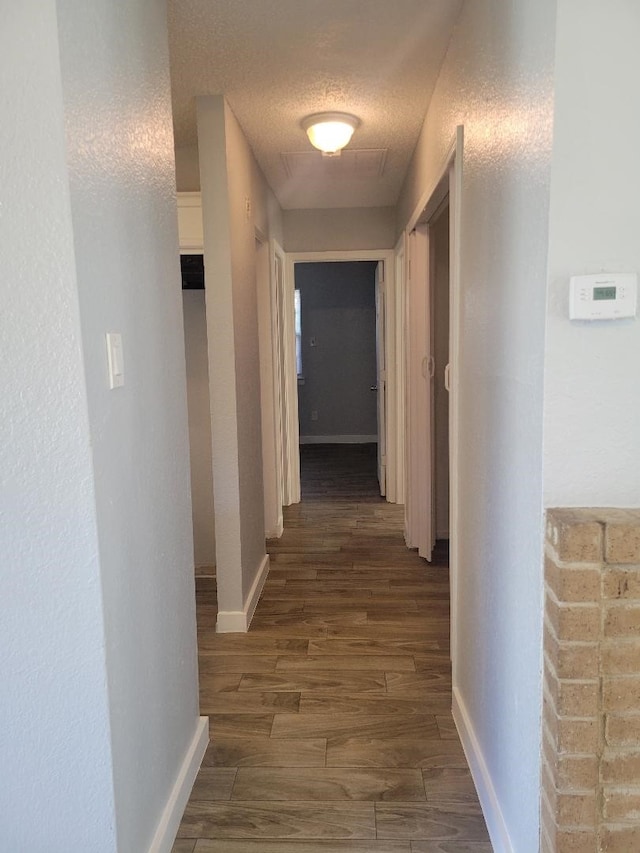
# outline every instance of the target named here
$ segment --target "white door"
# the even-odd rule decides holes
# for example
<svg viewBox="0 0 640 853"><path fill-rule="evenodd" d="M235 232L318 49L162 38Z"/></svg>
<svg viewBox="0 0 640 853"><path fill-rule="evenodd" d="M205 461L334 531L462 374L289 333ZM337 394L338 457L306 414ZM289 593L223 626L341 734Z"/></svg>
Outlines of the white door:
<svg viewBox="0 0 640 853"><path fill-rule="evenodd" d="M376 342L377 364L377 384L370 389L377 392L377 425L378 435L377 456L378 478L381 496L386 495L386 375L385 319L385 295L384 262L379 260L376 268L375 277L376 311Z"/></svg>
<svg viewBox="0 0 640 853"><path fill-rule="evenodd" d="M434 543L432 476L432 405L433 361L431 355L431 317L429 232L427 225L418 225L410 235L409 244L409 275L407 283L407 396L407 495L406 524L407 544L418 549L419 554L427 560L431 559Z"/></svg>

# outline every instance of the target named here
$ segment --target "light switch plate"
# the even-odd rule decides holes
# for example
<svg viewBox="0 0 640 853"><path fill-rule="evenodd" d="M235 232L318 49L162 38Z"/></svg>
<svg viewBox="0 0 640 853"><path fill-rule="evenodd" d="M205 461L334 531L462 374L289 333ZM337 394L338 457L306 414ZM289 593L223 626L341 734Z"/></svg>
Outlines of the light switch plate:
<svg viewBox="0 0 640 853"><path fill-rule="evenodd" d="M124 385L124 367L122 341L121 333L106 333L107 352L108 360L109 386L111 390Z"/></svg>

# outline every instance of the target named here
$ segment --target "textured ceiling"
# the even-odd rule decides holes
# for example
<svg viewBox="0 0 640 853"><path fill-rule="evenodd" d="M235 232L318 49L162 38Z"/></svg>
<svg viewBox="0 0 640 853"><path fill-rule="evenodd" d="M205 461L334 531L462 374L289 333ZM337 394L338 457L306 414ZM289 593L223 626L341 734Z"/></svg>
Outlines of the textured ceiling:
<svg viewBox="0 0 640 853"><path fill-rule="evenodd" d="M188 146L197 143L195 95L224 93L240 123L262 169L284 209L395 205L453 28L464 0L169 0L169 19L173 104L176 146ZM284 155L313 151L299 122L305 115L323 110L341 110L356 114L362 121L350 144L349 149L387 149L382 175L372 175L363 170L351 172L347 166L331 171L323 168L322 155L317 154L318 169L287 170Z"/></svg>

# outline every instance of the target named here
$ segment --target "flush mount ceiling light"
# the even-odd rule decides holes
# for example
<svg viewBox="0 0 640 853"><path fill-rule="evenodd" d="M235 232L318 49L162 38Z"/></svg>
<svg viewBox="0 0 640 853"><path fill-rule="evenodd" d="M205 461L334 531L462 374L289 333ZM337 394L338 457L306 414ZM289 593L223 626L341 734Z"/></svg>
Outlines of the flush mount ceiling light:
<svg viewBox="0 0 640 853"><path fill-rule="evenodd" d="M353 133L360 123L357 117L349 114L338 112L326 112L311 115L302 120L302 127L306 132L311 143L314 147L326 154L336 154L349 143Z"/></svg>

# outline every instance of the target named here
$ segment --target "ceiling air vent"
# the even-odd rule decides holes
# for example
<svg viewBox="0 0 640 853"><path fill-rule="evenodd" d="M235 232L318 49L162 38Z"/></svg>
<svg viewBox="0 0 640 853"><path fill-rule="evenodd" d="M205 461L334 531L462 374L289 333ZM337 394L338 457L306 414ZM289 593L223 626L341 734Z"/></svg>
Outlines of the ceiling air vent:
<svg viewBox="0 0 640 853"><path fill-rule="evenodd" d="M381 177L383 173L388 149L343 149L341 153L337 155L326 156L317 151L301 152L290 152L280 153L288 177L294 179L300 178L334 180L369 179Z"/></svg>

